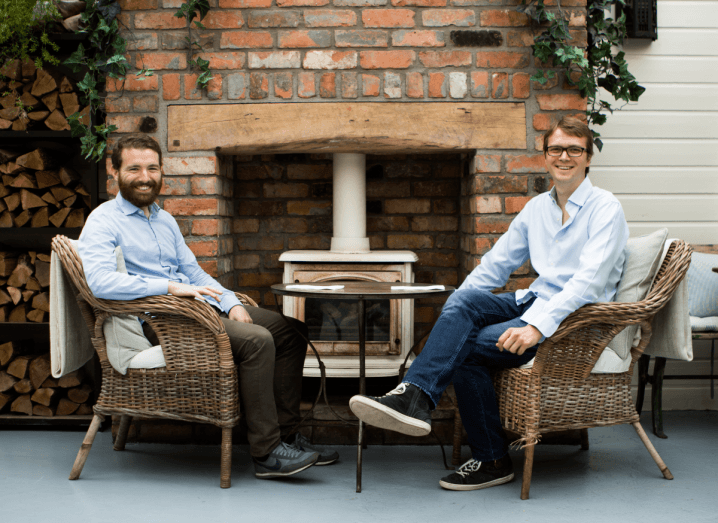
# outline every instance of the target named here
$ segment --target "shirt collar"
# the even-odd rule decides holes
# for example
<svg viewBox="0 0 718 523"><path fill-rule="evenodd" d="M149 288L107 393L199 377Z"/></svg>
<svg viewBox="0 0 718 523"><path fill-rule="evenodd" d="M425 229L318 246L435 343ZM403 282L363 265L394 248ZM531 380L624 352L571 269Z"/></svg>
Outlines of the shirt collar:
<svg viewBox="0 0 718 523"><path fill-rule="evenodd" d="M580 207L584 205L590 195L593 186L586 174L584 181L579 186L571 195L568 200L570 202ZM555 185L550 192L550 196L554 202L558 202Z"/></svg>
<svg viewBox="0 0 718 523"><path fill-rule="evenodd" d="M120 210L126 215L131 215L135 213L139 212L144 215L144 212L138 207L128 201L122 197L121 192L118 191L118 193L115 199ZM153 202L149 207L150 213L151 215L156 213L160 209L156 202Z"/></svg>

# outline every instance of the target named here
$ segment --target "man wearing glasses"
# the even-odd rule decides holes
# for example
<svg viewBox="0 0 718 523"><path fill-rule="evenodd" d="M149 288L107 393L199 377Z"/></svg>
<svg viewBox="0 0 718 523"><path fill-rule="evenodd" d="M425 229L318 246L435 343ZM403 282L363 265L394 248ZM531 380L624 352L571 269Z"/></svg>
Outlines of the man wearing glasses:
<svg viewBox="0 0 718 523"><path fill-rule="evenodd" d="M491 370L518 367L532 360L540 342L552 335L567 316L585 304L612 301L621 276L629 232L620 203L611 193L593 186L587 176L593 152L593 138L588 126L576 118L564 117L545 134L543 147L546 167L555 186L549 191L533 198L511 223L510 227L446 303L421 354L417 357L399 386L382 397L354 396L350 401L351 410L365 423L410 435L427 435L431 429L431 413L446 387L453 381L462 420L468 436L473 457L453 473L440 480L440 487L460 491L482 489L511 481L514 477L507 439L502 428L491 378ZM529 260L538 277L528 289L493 295L492 290L503 287L512 272Z"/></svg>

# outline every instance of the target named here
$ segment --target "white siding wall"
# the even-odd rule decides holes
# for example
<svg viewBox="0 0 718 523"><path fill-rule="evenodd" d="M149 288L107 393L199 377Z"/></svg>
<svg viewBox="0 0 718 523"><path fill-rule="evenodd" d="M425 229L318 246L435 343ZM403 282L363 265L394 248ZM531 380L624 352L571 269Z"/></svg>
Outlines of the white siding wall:
<svg viewBox="0 0 718 523"><path fill-rule="evenodd" d="M607 124L598 128L605 145L602 153L595 155L591 168L592 183L614 193L622 203L633 236L645 234L661 227L668 227L670 236L682 238L693 244L718 244L718 0L658 0L658 39L654 41L630 39L624 45L630 70L647 90L638 103L632 104L609 116ZM664 383L664 409L718 409L718 399L710 400L708 381L670 381ZM695 342L693 363L668 361L667 374L709 373L710 342Z"/></svg>

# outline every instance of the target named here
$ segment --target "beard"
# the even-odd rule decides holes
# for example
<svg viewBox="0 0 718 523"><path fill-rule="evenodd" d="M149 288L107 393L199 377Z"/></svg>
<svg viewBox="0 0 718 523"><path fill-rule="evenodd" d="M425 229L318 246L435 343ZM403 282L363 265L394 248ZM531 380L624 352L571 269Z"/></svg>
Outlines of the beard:
<svg viewBox="0 0 718 523"><path fill-rule="evenodd" d="M132 204L139 208L147 207L155 201L161 190L163 180L161 175L158 182L151 180L144 182L137 182L127 183L120 174L118 181L119 190L123 198ZM135 187L146 185L150 186L150 192L139 192Z"/></svg>

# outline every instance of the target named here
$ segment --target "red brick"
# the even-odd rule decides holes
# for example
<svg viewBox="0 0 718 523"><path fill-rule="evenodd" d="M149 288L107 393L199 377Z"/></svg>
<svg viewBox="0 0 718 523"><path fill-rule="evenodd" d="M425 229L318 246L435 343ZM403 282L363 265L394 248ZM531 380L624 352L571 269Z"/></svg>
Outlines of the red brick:
<svg viewBox="0 0 718 523"><path fill-rule="evenodd" d="M474 10L440 9L429 9L422 12L422 22L425 27L457 26L464 27L474 26L476 23Z"/></svg>
<svg viewBox="0 0 718 523"><path fill-rule="evenodd" d="M186 69L187 66L186 53L166 52L155 52L157 51L149 53L138 53L136 57L136 65L138 69L145 68L156 70L168 69L173 70L179 70Z"/></svg>
<svg viewBox="0 0 718 523"><path fill-rule="evenodd" d="M282 237L263 235L253 235L239 238L237 242L239 249L243 251L252 250L284 250L284 238Z"/></svg>
<svg viewBox="0 0 718 523"><path fill-rule="evenodd" d="M315 78L313 73L303 72L298 73L298 96L301 98L310 98L316 96L315 82Z"/></svg>
<svg viewBox="0 0 718 523"><path fill-rule="evenodd" d="M173 175L218 174L217 156L206 156L202 157L196 156L192 157L172 156L164 156L163 161L164 175Z"/></svg>
<svg viewBox="0 0 718 523"><path fill-rule="evenodd" d="M454 267L458 266L458 260L455 253L424 252L418 253L419 260L417 262L420 267Z"/></svg>
<svg viewBox="0 0 718 523"><path fill-rule="evenodd" d="M306 218L280 217L273 217L265 220L265 224L269 233L280 233L284 234L289 233L297 233L301 234L306 233L309 229L308 223Z"/></svg>
<svg viewBox="0 0 718 523"><path fill-rule="evenodd" d="M266 51L262 52L248 52L248 67L251 69L275 69L300 68L300 63L301 55L299 51Z"/></svg>
<svg viewBox="0 0 718 523"><path fill-rule="evenodd" d="M237 277L239 287L259 287L266 288L277 283L281 283L282 275L280 272L275 274L269 273L245 274L240 273Z"/></svg>
<svg viewBox="0 0 718 523"><path fill-rule="evenodd" d="M279 32L278 42L279 48L300 48L327 47L331 44L331 32L322 30L296 30L290 31Z"/></svg>
<svg viewBox="0 0 718 523"><path fill-rule="evenodd" d="M411 225L412 231L417 231L421 232L430 231L458 231L458 218L455 216L420 216L411 219Z"/></svg>
<svg viewBox="0 0 718 523"><path fill-rule="evenodd" d="M107 78L107 92L126 91L154 91L158 90L158 75L148 76L141 76L139 77L134 74L129 74L123 79L117 79Z"/></svg>
<svg viewBox="0 0 718 523"><path fill-rule="evenodd" d="M176 100L180 99L180 73L172 73L170 74L164 74L162 77L162 82L163 100Z"/></svg>
<svg viewBox="0 0 718 523"><path fill-rule="evenodd" d="M387 237L387 247L390 249L428 249L433 248L434 242L434 237L430 235L420 234L407 234L401 235L389 234Z"/></svg>
<svg viewBox="0 0 718 523"><path fill-rule="evenodd" d="M388 35L386 31L376 30L335 30L335 45L340 48L349 47L388 47Z"/></svg>
<svg viewBox="0 0 718 523"><path fill-rule="evenodd" d="M396 31L392 33L392 45L398 47L402 46L411 47L444 47L445 45L443 31L422 30L415 30L413 31Z"/></svg>
<svg viewBox="0 0 718 523"><path fill-rule="evenodd" d="M413 51L405 51L361 51L359 54L361 67L365 69L404 69L410 67L413 63L417 54Z"/></svg>
<svg viewBox="0 0 718 523"><path fill-rule="evenodd" d="M158 8L158 0L119 0L119 5L123 11L142 10L152 10Z"/></svg>
<svg viewBox="0 0 718 523"><path fill-rule="evenodd" d="M220 219L196 219L192 221L192 235L199 236L215 236L219 235L220 227Z"/></svg>
<svg viewBox="0 0 718 523"><path fill-rule="evenodd" d="M272 6L272 0L219 0L218 4L220 8L264 8Z"/></svg>
<svg viewBox="0 0 718 523"><path fill-rule="evenodd" d="M105 101L105 108L108 113L125 113L130 111L131 105L131 101L129 97L125 97L113 98L108 97Z"/></svg>
<svg viewBox="0 0 718 523"><path fill-rule="evenodd" d="M133 112L158 112L158 97L155 95L147 95L145 96L135 96L133 99Z"/></svg>
<svg viewBox="0 0 718 523"><path fill-rule="evenodd" d="M293 92L293 78L291 73L283 72L281 73L276 73L274 76L274 93L276 97L281 98L288 99L292 97Z"/></svg>
<svg viewBox="0 0 718 523"><path fill-rule="evenodd" d="M414 196L425 197L439 197L458 196L460 189L458 180L452 181L437 181L433 180L429 182L425 181L420 182L416 182L413 184L414 192Z"/></svg>
<svg viewBox="0 0 718 523"><path fill-rule="evenodd" d="M239 219L235 218L232 222L232 233L255 233L259 232L260 223L258 219Z"/></svg>
<svg viewBox="0 0 718 523"><path fill-rule="evenodd" d="M423 199L411 198L403 198L401 199L388 199L384 201L384 213L389 214L425 214L431 212L431 200L427 198Z"/></svg>
<svg viewBox="0 0 718 523"><path fill-rule="evenodd" d="M113 115L108 117L107 120L108 125L113 125L117 126L117 130L114 132L121 133L130 133L139 132L139 128L141 117L139 116Z"/></svg>
<svg viewBox="0 0 718 523"><path fill-rule="evenodd" d="M536 96L540 110L586 110L587 104L586 99L576 94L540 94Z"/></svg>
<svg viewBox="0 0 718 523"><path fill-rule="evenodd" d="M474 233L479 234L501 234L507 231L512 220L511 218L480 216L482 217L476 217L474 223Z"/></svg>
<svg viewBox="0 0 718 523"><path fill-rule="evenodd" d="M517 30L512 30L508 31L506 38L506 43L508 47L531 47L534 43L534 35L530 29L521 29Z"/></svg>
<svg viewBox="0 0 718 523"><path fill-rule="evenodd" d="M287 202L287 213L297 215L331 215L332 204L329 202L321 202L304 200L302 201L291 201Z"/></svg>
<svg viewBox="0 0 718 523"><path fill-rule="evenodd" d="M530 97L530 75L526 73L514 73L512 76L512 91L513 97L518 98L524 99Z"/></svg>
<svg viewBox="0 0 718 523"><path fill-rule="evenodd" d="M533 115L533 126L535 130L541 131L545 131L549 129L557 119L556 116L551 115L543 113Z"/></svg>
<svg viewBox="0 0 718 523"><path fill-rule="evenodd" d="M362 92L363 96L378 96L380 92L380 78L376 76L363 74L362 77Z"/></svg>
<svg viewBox="0 0 718 523"><path fill-rule="evenodd" d="M219 252L219 244L218 240L194 241L190 240L186 242L187 245L196 257L206 257L217 256Z"/></svg>
<svg viewBox="0 0 718 523"><path fill-rule="evenodd" d="M497 173L501 171L501 155L477 155L474 157L473 172L478 173Z"/></svg>
<svg viewBox="0 0 718 523"><path fill-rule="evenodd" d="M190 184L188 179L185 178L163 177L163 183L160 194L164 196L181 196L189 194L190 190Z"/></svg>
<svg viewBox="0 0 718 523"><path fill-rule="evenodd" d="M531 199L532 198L527 196L525 197L505 197L506 214L514 214L520 212Z"/></svg>
<svg viewBox="0 0 718 523"><path fill-rule="evenodd" d="M306 10L304 13L305 25L308 27L327 27L350 26L356 25L357 17L355 12L347 10L325 9L327 10Z"/></svg>
<svg viewBox="0 0 718 523"><path fill-rule="evenodd" d="M341 84L342 98L352 99L358 97L358 82L356 73L341 73Z"/></svg>
<svg viewBox="0 0 718 523"><path fill-rule="evenodd" d="M474 181L472 191L473 194L486 194L509 193L527 193L528 189L528 181L527 177L519 176L494 176L480 175L474 177Z"/></svg>
<svg viewBox="0 0 718 523"><path fill-rule="evenodd" d="M174 13L166 12L161 13L138 13L134 15L134 29L178 29L185 28L186 24L186 20L183 18L174 17Z"/></svg>
<svg viewBox="0 0 718 523"><path fill-rule="evenodd" d="M197 74L183 74L184 88L184 98L190 100L198 100L202 99L202 91L197 87L196 83L198 76Z"/></svg>
<svg viewBox="0 0 718 523"><path fill-rule="evenodd" d="M472 53L468 51L426 51L419 53L419 58L422 64L426 67L434 68L445 67L457 67L470 66L472 62Z"/></svg>
<svg viewBox="0 0 718 523"><path fill-rule="evenodd" d="M502 213L501 198L497 196L475 196L470 199L470 213L475 214L479 214Z"/></svg>
<svg viewBox="0 0 718 523"><path fill-rule="evenodd" d="M431 72L429 73L428 92L428 96L431 98L446 98L445 73Z"/></svg>
<svg viewBox="0 0 718 523"><path fill-rule="evenodd" d="M423 75L418 72L406 73L406 93L409 98L423 98L424 96Z"/></svg>
<svg viewBox="0 0 718 523"><path fill-rule="evenodd" d="M309 187L307 184L299 183L265 183L263 189L265 198L298 198L307 197L309 193Z"/></svg>
<svg viewBox="0 0 718 523"><path fill-rule="evenodd" d="M259 255L255 254L245 254L241 255L235 255L233 259L233 269L254 269L259 268L261 259Z"/></svg>
<svg viewBox="0 0 718 523"><path fill-rule="evenodd" d="M319 93L321 98L336 98L336 73L323 73L320 78Z"/></svg>
<svg viewBox="0 0 718 523"><path fill-rule="evenodd" d="M289 11L265 10L261 11L255 10L248 13L248 27L253 28L261 27L262 28L285 27L298 27L300 20L299 11Z"/></svg>
<svg viewBox="0 0 718 523"><path fill-rule="evenodd" d="M524 14L519 12L514 9L499 9L495 10L485 10L480 13L480 25L486 27L516 27L527 26L529 23L529 18Z"/></svg>
<svg viewBox="0 0 718 523"><path fill-rule="evenodd" d="M203 59L209 61L209 69L229 70L242 69L245 65L245 53L241 52L215 52L211 53L198 53L198 56Z"/></svg>
<svg viewBox="0 0 718 523"><path fill-rule="evenodd" d="M357 53L354 51L332 51L310 51L306 52L302 65L306 69L322 69L326 70L337 69L352 69L357 67Z"/></svg>
<svg viewBox="0 0 718 523"><path fill-rule="evenodd" d="M191 176L191 193L194 195L210 195L221 194L222 190L221 180L216 176L205 177L195 176Z"/></svg>
<svg viewBox="0 0 718 523"><path fill-rule="evenodd" d="M168 199L164 202L164 210L175 216L196 216L219 215L219 199L190 199L174 198Z"/></svg>
<svg viewBox="0 0 718 523"><path fill-rule="evenodd" d="M244 22L241 11L217 10L210 10L203 20L200 22L208 29L234 29L244 27Z"/></svg>
<svg viewBox="0 0 718 523"><path fill-rule="evenodd" d="M269 83L268 74L254 72L250 74L250 99L262 99L267 97L269 93L269 89L268 84Z"/></svg>
<svg viewBox="0 0 718 523"><path fill-rule="evenodd" d="M370 232L380 232L387 231L391 232L402 231L409 231L409 220L407 217L399 216L371 216L367 218L367 230Z"/></svg>
<svg viewBox="0 0 718 523"><path fill-rule="evenodd" d="M446 0L392 0L391 5L401 7L405 6L420 7L440 7L448 5Z"/></svg>
<svg viewBox="0 0 718 523"><path fill-rule="evenodd" d="M264 31L233 31L231 32L222 32L220 40L220 48L224 49L228 48L233 49L249 48L253 49L260 48L269 48L273 47L273 39L271 33Z"/></svg>
<svg viewBox="0 0 718 523"><path fill-rule="evenodd" d="M277 0L277 7L299 7L303 6L312 7L319 7L324 6L329 4L329 0Z"/></svg>
<svg viewBox="0 0 718 523"><path fill-rule="evenodd" d="M476 59L476 66L484 68L524 68L530 65L530 61L529 54L525 52L488 51L487 51L477 52Z"/></svg>
<svg viewBox="0 0 718 523"><path fill-rule="evenodd" d="M456 200L452 199L445 199L441 200L437 200L433 202L433 212L436 214L455 214L458 210L458 206Z"/></svg>
<svg viewBox="0 0 718 523"><path fill-rule="evenodd" d="M389 197L394 198L408 197L411 193L411 185L407 182L385 182L371 181L371 180L367 182L367 197L381 198L385 198Z"/></svg>
<svg viewBox="0 0 718 523"><path fill-rule="evenodd" d="M535 155L529 155L507 156L506 171L512 173L541 173L546 172L545 160L543 154L537 154Z"/></svg>
<svg viewBox="0 0 718 523"><path fill-rule="evenodd" d="M330 246L330 239L326 237L308 236L301 236L289 238L288 245L288 249L293 250L328 250Z"/></svg>
<svg viewBox="0 0 718 523"><path fill-rule="evenodd" d="M482 255L487 253L492 247L492 243L490 239L481 237L479 238L473 238L470 244L470 254L478 255Z"/></svg>
<svg viewBox="0 0 718 523"><path fill-rule="evenodd" d="M366 9L362 11L362 21L364 27L391 28L411 28L415 27L415 12L407 9Z"/></svg>
<svg viewBox="0 0 718 523"><path fill-rule="evenodd" d="M508 73L502 72L492 73L492 98L497 99L508 98L509 94L508 77Z"/></svg>
<svg viewBox="0 0 718 523"><path fill-rule="evenodd" d="M487 71L473 71L470 76L471 80L471 96L475 98L489 98L489 79Z"/></svg>

